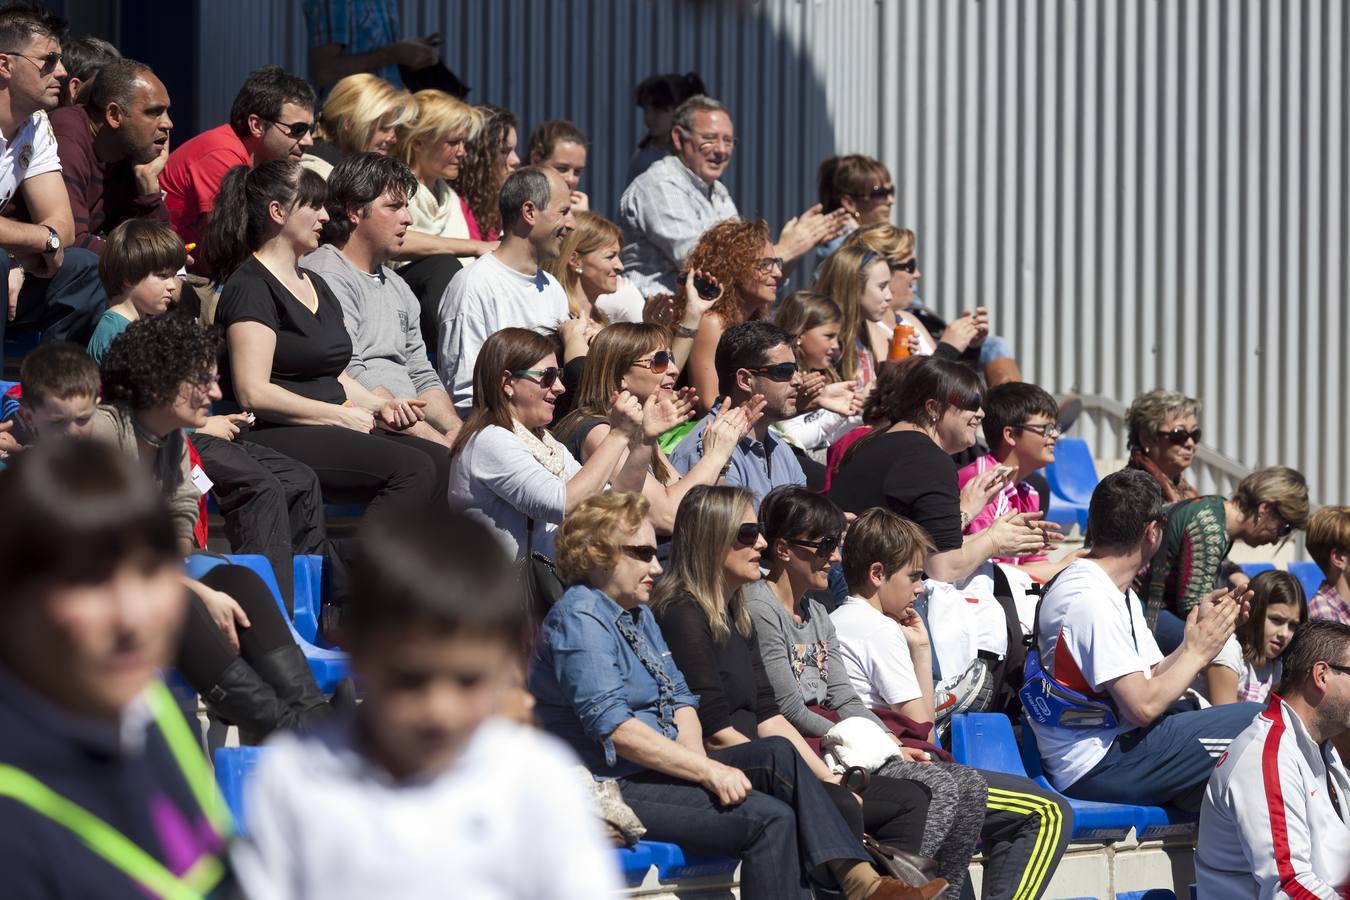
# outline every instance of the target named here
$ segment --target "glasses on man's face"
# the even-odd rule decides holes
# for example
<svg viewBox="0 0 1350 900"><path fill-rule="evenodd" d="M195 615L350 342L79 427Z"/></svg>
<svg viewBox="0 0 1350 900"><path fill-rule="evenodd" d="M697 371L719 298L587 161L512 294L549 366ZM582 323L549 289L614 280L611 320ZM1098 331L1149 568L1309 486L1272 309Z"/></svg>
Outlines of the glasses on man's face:
<svg viewBox="0 0 1350 900"><path fill-rule="evenodd" d="M866 194L851 194L856 199L870 199L874 201L879 201L885 199L894 199L896 192L894 185L878 185L873 187Z"/></svg>
<svg viewBox="0 0 1350 900"><path fill-rule="evenodd" d="M766 257L754 261L753 265L756 271L761 274L767 274L776 269L781 275L784 265L784 260L779 257Z"/></svg>
<svg viewBox="0 0 1350 900"><path fill-rule="evenodd" d="M1202 431L1198 428L1192 430L1188 430L1177 426L1169 431L1158 430L1157 435L1161 438L1176 446L1182 446L1189 440L1193 441L1198 445L1201 441Z"/></svg>
<svg viewBox="0 0 1350 900"><path fill-rule="evenodd" d="M1037 434L1043 438L1059 438L1063 433L1062 429L1056 424L1046 424L1014 423L1013 428L1025 429Z"/></svg>
<svg viewBox="0 0 1350 900"><path fill-rule="evenodd" d="M1326 665L1331 669L1344 674L1350 674L1350 665L1335 664L1326 661Z"/></svg>
<svg viewBox="0 0 1350 900"><path fill-rule="evenodd" d="M828 560L839 546L840 538L836 535L831 535L813 541L799 538L788 538L788 543L814 550L814 555L821 560Z"/></svg>
<svg viewBox="0 0 1350 900"><path fill-rule="evenodd" d="M761 525L757 522L749 522L740 525L736 534L736 543L741 546L750 547L756 543L761 533Z"/></svg>
<svg viewBox="0 0 1350 900"><path fill-rule="evenodd" d="M723 148L729 152L733 150L736 144L736 138L728 136L723 136L708 134L701 134L693 132L687 132L695 138L695 145L699 152L706 153L718 148Z"/></svg>
<svg viewBox="0 0 1350 900"><path fill-rule="evenodd" d="M625 553L637 560L644 563L650 563L656 558L658 551L657 547L650 545L624 545L622 548Z"/></svg>
<svg viewBox="0 0 1350 900"><path fill-rule="evenodd" d="M54 51L41 56L35 56L15 51L0 51L0 53L22 57L38 67L40 74L47 75L52 73L61 62L63 58L63 54Z"/></svg>
<svg viewBox="0 0 1350 900"><path fill-rule="evenodd" d="M798 364L794 362L786 362L777 364L749 369L753 373L765 377L772 381L779 382L789 382L798 373Z"/></svg>
<svg viewBox="0 0 1350 900"><path fill-rule="evenodd" d="M650 358L634 360L633 365L649 369L655 374L661 374L665 372L674 361L673 354L667 350L661 350L653 353Z"/></svg>
<svg viewBox="0 0 1350 900"><path fill-rule="evenodd" d="M547 390L554 386L558 379L561 371L559 367L554 366L539 370L528 369L518 370L513 370L509 373L514 377L522 377L537 384L542 389Z"/></svg>
<svg viewBox="0 0 1350 900"><path fill-rule="evenodd" d="M302 122L287 123L272 119L268 119L267 121L281 130L292 140L299 140L305 137L313 127L313 122Z"/></svg>
<svg viewBox="0 0 1350 900"><path fill-rule="evenodd" d="M917 257L912 257L905 262L895 263L890 263L889 268L892 273L903 272L910 274L914 274L918 268Z"/></svg>

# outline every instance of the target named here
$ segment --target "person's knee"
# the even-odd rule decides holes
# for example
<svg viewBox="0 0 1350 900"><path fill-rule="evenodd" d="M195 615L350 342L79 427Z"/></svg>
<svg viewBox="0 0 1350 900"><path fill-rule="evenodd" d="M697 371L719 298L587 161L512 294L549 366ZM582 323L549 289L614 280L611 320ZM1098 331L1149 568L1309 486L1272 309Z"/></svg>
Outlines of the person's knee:
<svg viewBox="0 0 1350 900"><path fill-rule="evenodd" d="M798 757L796 748L786 738L779 736L761 738L755 742L767 761L772 762L775 766L794 765Z"/></svg>

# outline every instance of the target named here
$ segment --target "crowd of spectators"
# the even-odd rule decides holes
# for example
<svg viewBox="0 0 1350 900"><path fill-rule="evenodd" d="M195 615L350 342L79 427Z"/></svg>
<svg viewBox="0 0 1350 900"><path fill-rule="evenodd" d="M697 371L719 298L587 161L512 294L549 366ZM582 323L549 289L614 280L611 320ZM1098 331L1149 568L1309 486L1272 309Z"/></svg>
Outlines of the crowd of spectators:
<svg viewBox="0 0 1350 900"><path fill-rule="evenodd" d="M1128 409L1129 464L1096 485L1081 550L1067 553L1040 470L1054 461L1066 405L1024 376L982 305L943 321L920 300L916 234L891 222L897 189L882 162L856 153L820 163L818 202L778 227L743 217L722 179L739 147L733 115L696 73L653 75L635 90L647 124L620 197L585 192L587 161L605 151L569 120L538 122L520 152L521 121L509 109L464 101L465 86L439 63L439 35L399 40L398 4L307 1L313 81L271 65L248 75L224 124L181 140L166 86L149 68L28 3L0 8L0 257L9 303L0 327L41 331L0 411L0 561L8 622L0 637L0 852L11 897L349 897L418 895L600 897L618 889L610 841L670 840L693 852L740 858L742 897L960 898L978 845L986 898L1041 898L1074 829L1070 799L1171 805L1198 815L1201 896L1330 896L1350 876L1350 782L1337 752L1350 728L1350 507L1312 509L1308 480L1280 464L1251 472L1229 496L1202 496L1186 478L1201 440L1198 399L1151 390ZM248 836L234 840L208 770L158 678L173 669L245 743L267 742L248 794ZM955 712L1020 712L1054 792L1021 777L956 764L943 746ZM358 679L323 695L287 622L299 553L324 557L323 639L347 651ZM1248 578L1227 559L1234 542L1274 546L1301 530L1325 580L1312 598L1284 571ZM232 552L264 555L278 591L251 569L206 558L213 512ZM365 514L356 540L332 540L326 507L357 504Z"/></svg>

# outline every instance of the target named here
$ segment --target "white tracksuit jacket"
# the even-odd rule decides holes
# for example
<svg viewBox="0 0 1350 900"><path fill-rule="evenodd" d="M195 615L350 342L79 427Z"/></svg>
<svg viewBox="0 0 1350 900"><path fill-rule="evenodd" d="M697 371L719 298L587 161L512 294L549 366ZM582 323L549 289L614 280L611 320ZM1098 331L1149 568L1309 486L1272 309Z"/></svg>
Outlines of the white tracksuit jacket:
<svg viewBox="0 0 1350 900"><path fill-rule="evenodd" d="M1272 900L1276 898L1337 900L1350 888L1350 777L1330 742L1315 744L1297 714L1274 693L1266 709L1230 745L1211 776L1202 805L1196 856L1198 900ZM1328 769L1341 807L1338 815L1328 792Z"/></svg>

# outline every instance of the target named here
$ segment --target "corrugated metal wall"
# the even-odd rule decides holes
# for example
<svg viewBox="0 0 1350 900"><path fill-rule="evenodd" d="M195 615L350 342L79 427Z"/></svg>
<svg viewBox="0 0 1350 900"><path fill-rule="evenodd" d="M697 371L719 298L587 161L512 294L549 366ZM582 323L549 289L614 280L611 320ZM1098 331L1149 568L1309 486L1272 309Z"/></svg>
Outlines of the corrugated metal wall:
<svg viewBox="0 0 1350 900"><path fill-rule="evenodd" d="M768 0L754 5L676 0L404 0L405 33L444 32L447 60L474 88L472 99L507 104L529 126L551 116L572 117L595 143L586 185L600 209L613 209L641 123L630 89L651 72L696 69L733 111L741 141L727 181L743 211L777 223L811 203L816 162L833 152L869 152L888 162L899 188L896 220L917 230L925 298L945 313L987 304L997 329L1012 340L1027 376L1054 390L1106 395L1122 401L1158 385L1200 396L1207 444L1251 467L1283 461L1305 470L1321 503L1350 500L1348 272L1344 249L1350 234L1347 169L1350 20L1342 0ZM276 61L304 71L304 25L299 2L201 0L201 127L222 120L234 90L251 66ZM1100 454L1120 454L1119 427L1107 417L1090 424ZM1227 480L1201 471L1202 487L1226 487Z"/></svg>

